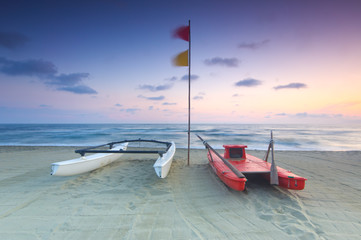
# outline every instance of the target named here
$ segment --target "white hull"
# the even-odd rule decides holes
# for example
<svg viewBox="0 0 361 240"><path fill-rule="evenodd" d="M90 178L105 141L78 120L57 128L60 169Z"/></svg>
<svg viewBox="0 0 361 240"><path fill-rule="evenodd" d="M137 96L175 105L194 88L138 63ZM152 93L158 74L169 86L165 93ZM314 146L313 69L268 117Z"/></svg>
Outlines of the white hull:
<svg viewBox="0 0 361 240"><path fill-rule="evenodd" d="M95 154L70 160L60 162L52 163L51 168L51 175L58 176L68 176L85 173L107 165L116 160L123 154L117 153L97 153ZM117 150L121 149L126 150L127 147L127 143L123 143L111 149L112 150Z"/></svg>
<svg viewBox="0 0 361 240"><path fill-rule="evenodd" d="M167 176L171 166L176 149L175 144L174 142L171 142L172 144L168 151L161 157L159 157L153 166L158 177L163 178L164 178Z"/></svg>

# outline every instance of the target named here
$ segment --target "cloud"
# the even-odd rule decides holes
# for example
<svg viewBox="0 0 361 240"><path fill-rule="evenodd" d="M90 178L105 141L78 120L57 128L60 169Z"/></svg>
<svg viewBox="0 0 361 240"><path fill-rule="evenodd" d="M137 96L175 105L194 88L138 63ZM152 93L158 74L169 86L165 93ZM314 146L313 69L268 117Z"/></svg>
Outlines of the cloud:
<svg viewBox="0 0 361 240"><path fill-rule="evenodd" d="M57 70L54 64L48 61L40 60L15 61L14 61L4 58L0 58L0 72L12 76L35 76L41 78L55 76L53 75L57 73Z"/></svg>
<svg viewBox="0 0 361 240"><path fill-rule="evenodd" d="M203 100L204 99L203 95L204 96L207 94L204 92L200 92L195 96L194 95L193 100Z"/></svg>
<svg viewBox="0 0 361 240"><path fill-rule="evenodd" d="M185 75L178 79L178 78L174 76L170 78L165 79L168 81L174 82L179 80L180 81L188 81L188 74ZM194 81L200 78L198 75L194 74L191 75L191 80Z"/></svg>
<svg viewBox="0 0 361 240"><path fill-rule="evenodd" d="M197 75L192 74L190 78L192 82L193 81L196 80L200 77ZM187 81L188 79L188 75L189 74L185 75L180 79L183 81Z"/></svg>
<svg viewBox="0 0 361 240"><path fill-rule="evenodd" d="M26 36L20 33L12 32L0 32L0 46L13 50L26 44L29 40Z"/></svg>
<svg viewBox="0 0 361 240"><path fill-rule="evenodd" d="M271 40L268 39L264 40L260 42L243 43L239 44L238 47L241 48L255 50L260 48L268 44L270 41Z"/></svg>
<svg viewBox="0 0 361 240"><path fill-rule="evenodd" d="M178 78L174 76L169 78L165 79L168 81L176 81L177 79Z"/></svg>
<svg viewBox="0 0 361 240"><path fill-rule="evenodd" d="M120 104L118 104L118 103L114 105L117 107L122 107L124 105Z"/></svg>
<svg viewBox="0 0 361 240"><path fill-rule="evenodd" d="M203 96L198 96L200 95L193 97L193 100L203 100Z"/></svg>
<svg viewBox="0 0 361 240"><path fill-rule="evenodd" d="M7 59L2 57L0 60L0 73L2 73L11 76L23 76L36 77L42 82L46 85L50 87L55 87L55 90L62 91L66 91L71 92L77 94L97 94L97 91L87 86L82 83L83 79L89 77L89 73L80 73L62 74L58 74L57 68L52 62L48 61L34 59L22 61L15 61Z"/></svg>
<svg viewBox="0 0 361 240"><path fill-rule="evenodd" d="M123 113L123 111L130 114L134 114L139 111L141 111L141 109L137 108L127 108L119 110L122 111Z"/></svg>
<svg viewBox="0 0 361 240"><path fill-rule="evenodd" d="M149 97L146 99L151 100L159 101L164 100L165 97L164 96L160 96L158 97Z"/></svg>
<svg viewBox="0 0 361 240"><path fill-rule="evenodd" d="M301 118L319 118L323 119L334 118L339 118L344 116L341 114L322 114L324 113L318 114L311 114L306 112L302 112L294 114L289 114L282 112L284 113L280 113L274 114L275 116L284 117Z"/></svg>
<svg viewBox="0 0 361 240"><path fill-rule="evenodd" d="M65 91L77 94L97 94L97 91L87 86L83 85L78 85L76 86L60 87L56 89L60 91Z"/></svg>
<svg viewBox="0 0 361 240"><path fill-rule="evenodd" d="M225 58L215 57L211 59L206 59L204 62L206 65L211 66L217 65L222 66L233 67L237 67L239 63L239 60L236 58Z"/></svg>
<svg viewBox="0 0 361 240"><path fill-rule="evenodd" d="M241 87L254 87L262 84L263 83L259 80L254 79L250 78L249 78L247 79L246 79L236 82L235 85Z"/></svg>
<svg viewBox="0 0 361 240"><path fill-rule="evenodd" d="M146 97L142 95L138 95L139 98L141 98L154 101L160 101L165 99L165 97L164 96L152 97Z"/></svg>
<svg viewBox="0 0 361 240"><path fill-rule="evenodd" d="M148 90L154 92L167 90L172 88L174 86L171 84L165 84L161 85L141 85L138 87L139 89Z"/></svg>
<svg viewBox="0 0 361 240"><path fill-rule="evenodd" d="M307 88L307 85L303 83L292 83L285 85L281 85L274 87L275 90L284 89L292 89Z"/></svg>
<svg viewBox="0 0 361 240"><path fill-rule="evenodd" d="M82 79L85 78L89 77L89 73L75 73L71 74L61 74L58 76L53 76L49 77L49 80L52 80L45 83L52 85L69 86L73 86L82 82Z"/></svg>
<svg viewBox="0 0 361 240"><path fill-rule="evenodd" d="M306 117L310 115L306 112L302 112L304 113L298 113L294 115L297 117Z"/></svg>
<svg viewBox="0 0 361 240"><path fill-rule="evenodd" d="M173 103L165 102L161 105L177 105L177 103Z"/></svg>
<svg viewBox="0 0 361 240"><path fill-rule="evenodd" d="M333 118L337 117L335 118L343 117L343 115L341 114L310 114L306 112L301 112L303 113L298 113L292 116L299 118Z"/></svg>

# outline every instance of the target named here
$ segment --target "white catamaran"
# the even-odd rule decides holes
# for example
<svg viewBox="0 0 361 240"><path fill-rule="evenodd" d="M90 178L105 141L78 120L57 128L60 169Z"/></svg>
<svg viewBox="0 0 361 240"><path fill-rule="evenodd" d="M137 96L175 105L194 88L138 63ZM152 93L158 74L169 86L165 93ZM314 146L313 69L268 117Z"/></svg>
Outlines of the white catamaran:
<svg viewBox="0 0 361 240"><path fill-rule="evenodd" d="M118 142L113 142L98 146L77 150L74 152L81 154L80 158L57 162L51 164L51 175L58 176L70 176L89 172L107 165L120 158L125 153L152 154L159 154L158 158L153 166L158 177L164 178L168 175L176 149L174 142L166 142L151 140L138 139L136 140L126 140ZM159 150L127 150L128 144L133 142L140 143L152 143L166 145L165 149ZM98 149L106 146L109 146L109 149ZM85 153L94 153L93 155L85 156Z"/></svg>

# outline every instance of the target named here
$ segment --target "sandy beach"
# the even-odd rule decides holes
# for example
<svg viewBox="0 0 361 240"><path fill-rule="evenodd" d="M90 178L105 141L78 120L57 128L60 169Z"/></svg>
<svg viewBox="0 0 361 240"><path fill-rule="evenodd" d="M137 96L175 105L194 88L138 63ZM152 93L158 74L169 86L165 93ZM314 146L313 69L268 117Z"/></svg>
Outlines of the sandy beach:
<svg viewBox="0 0 361 240"><path fill-rule="evenodd" d="M226 187L211 170L207 163L206 150L191 150L191 166L186 165L187 150L178 148L171 169L167 179L159 179L152 168L156 155L124 155L117 161L101 169L81 175L68 177L50 176L50 163L79 157L74 153L75 147L0 147L0 239L189 239L361 239L361 186L359 182L361 174L361 152L298 152L276 151L275 155L278 166L291 170L295 173L308 179L305 189L301 191L293 191L271 186L263 180L249 179L247 192L236 192ZM264 151L247 151L253 155L262 158Z"/></svg>

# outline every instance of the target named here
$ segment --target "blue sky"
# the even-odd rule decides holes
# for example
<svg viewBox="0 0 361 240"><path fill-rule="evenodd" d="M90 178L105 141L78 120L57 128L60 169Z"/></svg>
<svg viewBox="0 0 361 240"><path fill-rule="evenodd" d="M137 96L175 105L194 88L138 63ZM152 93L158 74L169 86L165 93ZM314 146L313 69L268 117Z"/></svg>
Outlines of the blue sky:
<svg viewBox="0 0 361 240"><path fill-rule="evenodd" d="M0 123L111 123L135 122L146 123L182 123L187 121L187 67L176 67L172 65L172 58L189 47L187 42L172 38L172 30L191 21L192 122L238 123L340 123L361 122L361 98L358 91L361 87L360 61L361 57L361 1L352 0L288 1L284 0L268 1L131 1L107 0L70 1L40 0L28 1L7 0L0 2Z"/></svg>

